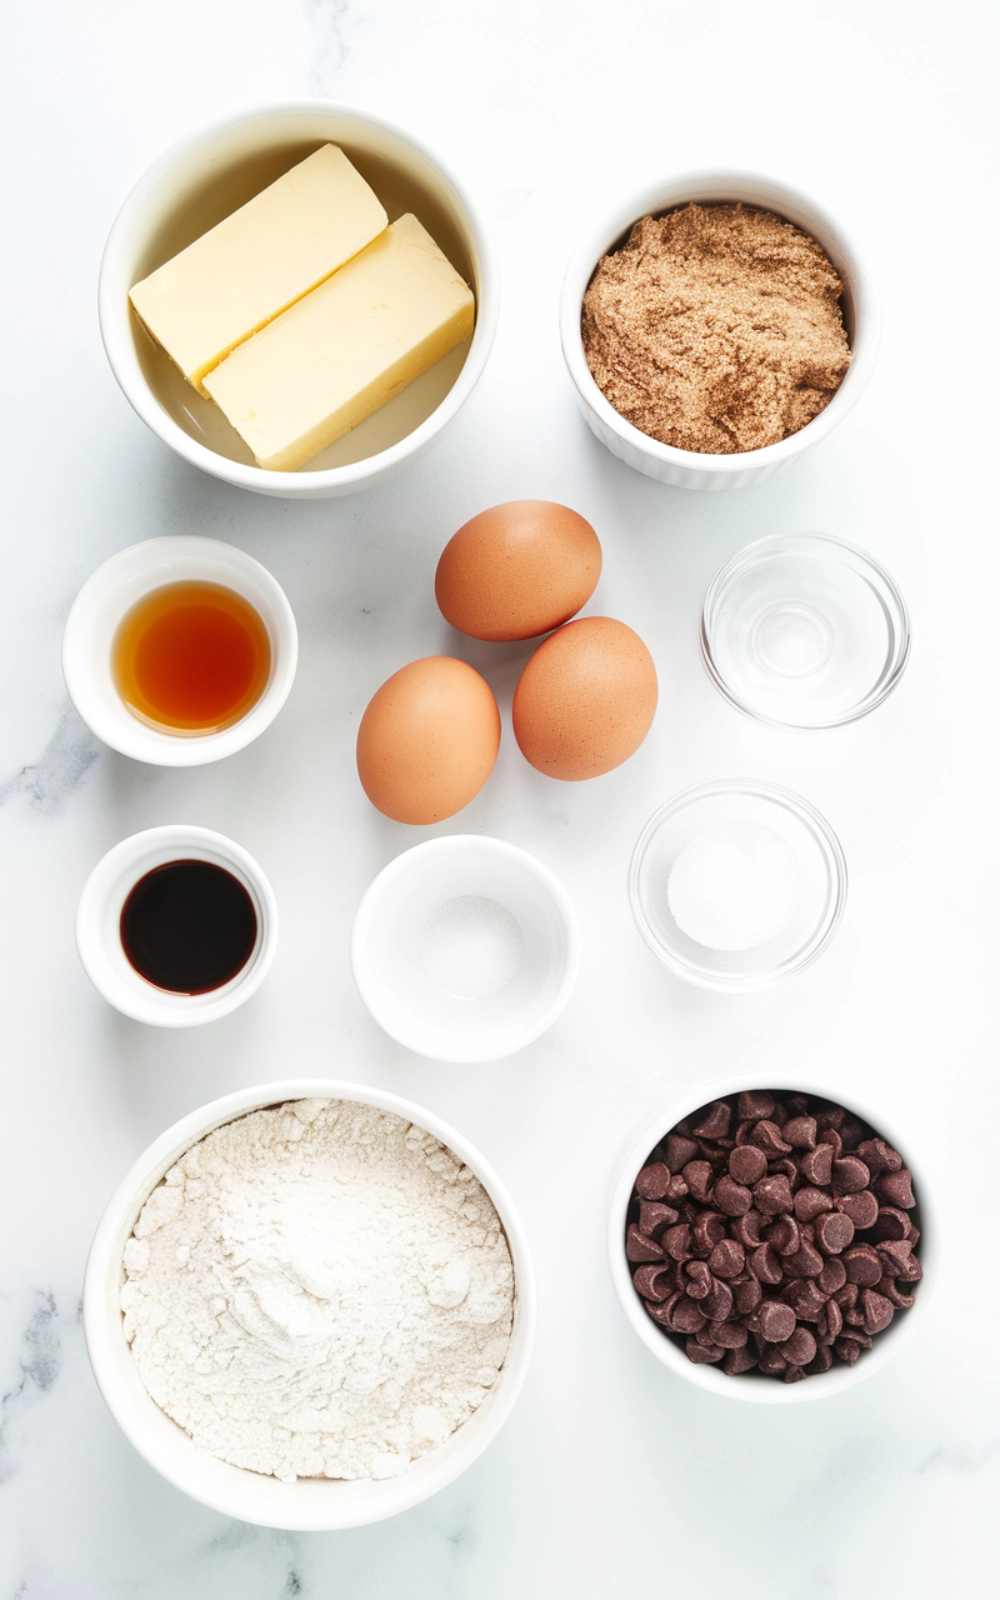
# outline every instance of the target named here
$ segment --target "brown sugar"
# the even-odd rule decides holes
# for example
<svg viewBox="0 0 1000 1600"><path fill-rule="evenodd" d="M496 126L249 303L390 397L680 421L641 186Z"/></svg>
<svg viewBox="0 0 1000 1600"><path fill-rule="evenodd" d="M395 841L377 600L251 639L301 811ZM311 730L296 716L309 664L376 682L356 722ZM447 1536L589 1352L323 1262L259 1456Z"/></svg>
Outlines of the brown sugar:
<svg viewBox="0 0 1000 1600"><path fill-rule="evenodd" d="M665 444L693 452L728 454L760 449L799 431L825 408L845 376L851 356L840 308L842 281L819 244L800 229L767 210L729 203L704 206L695 204L635 223L624 247L601 259L583 300L582 331L586 359L595 380L612 406L638 429Z"/></svg>

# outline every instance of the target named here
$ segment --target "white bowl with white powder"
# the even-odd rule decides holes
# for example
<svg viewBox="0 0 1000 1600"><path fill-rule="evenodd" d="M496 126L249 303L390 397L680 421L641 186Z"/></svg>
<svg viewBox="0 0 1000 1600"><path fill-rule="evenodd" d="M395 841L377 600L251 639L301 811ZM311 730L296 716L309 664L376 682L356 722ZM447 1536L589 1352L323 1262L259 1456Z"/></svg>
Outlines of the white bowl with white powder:
<svg viewBox="0 0 1000 1600"><path fill-rule="evenodd" d="M335 1530L378 1521L417 1504L461 1474L490 1442L510 1412L525 1376L536 1324L534 1274L521 1224L497 1175L462 1135L419 1106L383 1091L338 1081L294 1080L241 1090L192 1113L162 1135L137 1162L112 1197L95 1235L86 1271L82 1312L88 1351L99 1387L114 1417L139 1453L170 1482L204 1504L243 1521L293 1530Z"/></svg>
<svg viewBox="0 0 1000 1600"><path fill-rule="evenodd" d="M359 906L352 934L351 958L355 982L368 1010L387 1033L413 1051L440 1060L470 1063L501 1059L530 1044L554 1023L572 992L579 966L579 937L574 909L556 876L530 853L503 841L479 835L453 835L424 842L394 858L372 883Z"/></svg>

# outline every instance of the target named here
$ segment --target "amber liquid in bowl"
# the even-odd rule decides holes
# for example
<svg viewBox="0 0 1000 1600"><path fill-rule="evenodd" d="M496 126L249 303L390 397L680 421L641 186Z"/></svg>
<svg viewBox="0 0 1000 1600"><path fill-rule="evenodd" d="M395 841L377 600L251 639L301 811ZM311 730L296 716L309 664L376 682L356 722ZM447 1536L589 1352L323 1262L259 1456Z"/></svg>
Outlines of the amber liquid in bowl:
<svg viewBox="0 0 1000 1600"><path fill-rule="evenodd" d="M155 590L136 603L121 622L112 645L112 671L117 690L133 715L150 727L177 736L206 735L224 730L242 719L260 699L271 677L272 653L267 627L257 611L239 594L225 586L202 581L171 583Z"/></svg>

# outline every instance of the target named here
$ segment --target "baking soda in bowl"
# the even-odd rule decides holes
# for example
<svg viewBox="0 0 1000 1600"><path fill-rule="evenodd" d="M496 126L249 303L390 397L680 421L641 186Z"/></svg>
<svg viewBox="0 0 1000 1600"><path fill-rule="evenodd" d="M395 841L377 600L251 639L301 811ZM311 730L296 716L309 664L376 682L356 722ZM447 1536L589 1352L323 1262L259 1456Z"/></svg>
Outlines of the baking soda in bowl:
<svg viewBox="0 0 1000 1600"><path fill-rule="evenodd" d="M126 1338L150 1397L203 1449L233 1465L279 1478L388 1479L445 1442L484 1402L504 1366L512 1324L515 1280L507 1240L492 1201L472 1171L432 1135L392 1113L346 1100L299 1100L249 1113L216 1129L186 1152L145 1202L124 1251L121 1303Z"/></svg>
<svg viewBox="0 0 1000 1600"><path fill-rule="evenodd" d="M505 989L517 974L524 956L524 937L520 925L506 907L486 896L461 896L445 903L428 920L420 933L419 948L422 965L434 984L445 992L459 998L484 998Z"/></svg>

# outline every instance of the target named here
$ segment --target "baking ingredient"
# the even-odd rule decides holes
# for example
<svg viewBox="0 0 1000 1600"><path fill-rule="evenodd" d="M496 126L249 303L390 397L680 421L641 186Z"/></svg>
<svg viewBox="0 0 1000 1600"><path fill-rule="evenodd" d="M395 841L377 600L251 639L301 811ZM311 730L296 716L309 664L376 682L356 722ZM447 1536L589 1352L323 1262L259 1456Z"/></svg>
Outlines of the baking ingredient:
<svg viewBox="0 0 1000 1600"><path fill-rule="evenodd" d="M138 880L125 899L120 918L120 939L128 961L141 976L159 988L174 993L194 995L215 991L236 976L248 962L257 942L258 920L254 904L245 886L233 874L209 860L188 859L169 862L151 870Z"/></svg>
<svg viewBox="0 0 1000 1600"><path fill-rule="evenodd" d="M425 825L443 820L466 806L484 785L496 761L500 740L500 717L495 699L484 679L469 665L451 657L431 656L400 669L376 692L363 715L357 738L357 768L363 788L374 806L395 821Z"/></svg>
<svg viewBox="0 0 1000 1600"><path fill-rule="evenodd" d="M327 143L139 283L130 292L130 300L143 322L193 385L204 391L202 379L235 347L282 312L346 262L385 229L389 218L373 191L338 147Z"/></svg>
<svg viewBox="0 0 1000 1600"><path fill-rule="evenodd" d="M402 216L335 274L233 352L205 379L205 388L253 452L258 465L272 470L293 471L361 422L473 332L475 301L470 290L414 215Z"/></svg>
<svg viewBox="0 0 1000 1600"><path fill-rule="evenodd" d="M568 507L542 500L520 500L492 507L467 521L446 545L438 564L435 582L436 600L446 620L463 633L483 640L508 641L534 637L563 624L578 611L592 595L600 576L602 561L600 541L590 523Z"/></svg>
<svg viewBox="0 0 1000 1600"><path fill-rule="evenodd" d="M773 829L757 823L726 823L707 828L693 838L677 855L667 882L667 902L678 927L697 943L713 950L735 952L758 948L777 935L793 918L801 902L803 886L802 873L793 849Z"/></svg>
<svg viewBox="0 0 1000 1600"><path fill-rule="evenodd" d="M262 696L271 675L272 652L267 627L258 612L241 594L221 585L196 580L163 585L143 597L125 614L112 642L112 672L118 692L134 717L157 730L179 736L206 735L233 725L248 713Z"/></svg>
<svg viewBox="0 0 1000 1600"><path fill-rule="evenodd" d="M839 305L844 286L817 240L771 212L740 204L689 205L636 223L623 247L602 259L584 296L582 318L583 345L591 374L611 405L640 431L669 446L692 452L730 454L765 448L799 431L824 409L844 379L852 358Z"/></svg>
<svg viewBox="0 0 1000 1600"><path fill-rule="evenodd" d="M921 1231L909 1214L916 1205L910 1174L899 1153L851 1112L809 1095L761 1090L717 1100L676 1125L653 1151L637 1177L628 1213L625 1247L635 1286L651 1319L696 1363L719 1363L730 1377L755 1370L788 1383L826 1372L837 1362L853 1365L900 1311L911 1307L922 1271L915 1253Z"/></svg>
<svg viewBox="0 0 1000 1600"><path fill-rule="evenodd" d="M484 998L507 988L521 966L524 953L524 937L520 925L508 909L489 897L468 895L450 900L437 909L424 925L419 938L419 950L422 963L432 981L445 992L459 998Z"/></svg>
<svg viewBox="0 0 1000 1600"><path fill-rule="evenodd" d="M484 1402L504 1363L512 1322L514 1283L509 1248L493 1203L473 1173L429 1133L395 1115L354 1102L312 1099L256 1110L213 1131L184 1154L145 1203L124 1252L123 1327L143 1382L155 1402L203 1449L237 1466L293 1482L297 1476L341 1479L390 1478L444 1442Z"/></svg>
<svg viewBox="0 0 1000 1600"><path fill-rule="evenodd" d="M519 747L532 766L552 777L572 781L595 777L620 765L638 749L648 733L656 708L658 691L655 667L646 646L634 631L621 622L603 616L574 620L558 630L537 649L520 675L513 702L513 727Z"/></svg>

